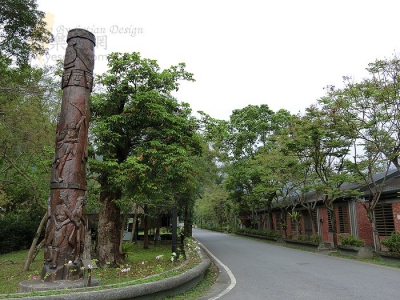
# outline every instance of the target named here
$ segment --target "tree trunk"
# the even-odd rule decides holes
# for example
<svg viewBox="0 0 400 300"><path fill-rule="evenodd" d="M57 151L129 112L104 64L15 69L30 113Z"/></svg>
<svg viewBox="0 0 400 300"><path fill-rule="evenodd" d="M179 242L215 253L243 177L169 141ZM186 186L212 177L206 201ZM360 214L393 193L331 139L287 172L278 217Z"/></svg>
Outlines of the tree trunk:
<svg viewBox="0 0 400 300"><path fill-rule="evenodd" d="M136 223L138 218L138 209L139 205L137 203L135 204L134 217L132 227L132 233L130 239L130 243L132 243L134 239L136 227Z"/></svg>
<svg viewBox="0 0 400 300"><path fill-rule="evenodd" d="M144 205L144 239L144 249L149 249L148 231L149 230L148 213L148 206L146 205Z"/></svg>
<svg viewBox="0 0 400 300"><path fill-rule="evenodd" d="M268 201L267 208L267 229L270 230L274 230L274 227L272 215L272 210L271 208L272 206L270 201Z"/></svg>
<svg viewBox="0 0 400 300"><path fill-rule="evenodd" d="M337 230L336 213L334 208L332 204L331 207L326 206L331 213L331 217L332 229L333 242L334 248L337 248L338 244Z"/></svg>
<svg viewBox="0 0 400 300"><path fill-rule="evenodd" d="M375 251L381 251L381 245L379 237L379 233L376 227L376 221L373 213L373 209L374 207L369 206L367 207L364 205L367 211L367 216L372 226L373 234L373 238L375 247Z"/></svg>
<svg viewBox="0 0 400 300"><path fill-rule="evenodd" d="M100 200L102 204L102 208L99 214L97 246L98 265L102 268L116 267L124 263L123 258L119 251L119 244L120 236L119 232L120 224L120 210L113 200L118 199L120 195L113 193L104 191L100 193Z"/></svg>
<svg viewBox="0 0 400 300"><path fill-rule="evenodd" d="M122 254L120 255L124 255L123 250L123 240L125 228L127 219L127 214L128 216L127 212L125 212L123 218L123 220L120 232L120 237L119 248L119 252Z"/></svg>
<svg viewBox="0 0 400 300"><path fill-rule="evenodd" d="M39 225L36 233L31 245L23 270L25 271L29 271L29 268L34 256L35 251L38 240L43 229L44 225L48 218L48 216L47 212L46 212L41 221Z"/></svg>
<svg viewBox="0 0 400 300"><path fill-rule="evenodd" d="M296 217L295 222L295 227L297 238L298 240L300 236L299 223L298 219Z"/></svg>
<svg viewBox="0 0 400 300"><path fill-rule="evenodd" d="M313 209L309 206L307 206L307 210L309 215L311 218L312 227L314 230L314 234L318 235L318 226L316 222L315 223L316 218L314 217L316 213L314 209Z"/></svg>
<svg viewBox="0 0 400 300"><path fill-rule="evenodd" d="M287 231L288 227L287 220L287 211L285 208L282 212L282 219L283 225L282 225L283 227L284 237L287 238Z"/></svg>
<svg viewBox="0 0 400 300"><path fill-rule="evenodd" d="M185 238L187 237L191 237L192 235L192 222L191 217L189 213L189 210L187 205L185 205L184 214L184 234Z"/></svg>
<svg viewBox="0 0 400 300"><path fill-rule="evenodd" d="M155 246L158 245L158 241L160 233L160 227L156 227L155 233L154 236L154 244Z"/></svg>
<svg viewBox="0 0 400 300"><path fill-rule="evenodd" d="M35 248L32 258L31 262L33 262L35 259L37 255L43 247L45 243L45 237Z"/></svg>

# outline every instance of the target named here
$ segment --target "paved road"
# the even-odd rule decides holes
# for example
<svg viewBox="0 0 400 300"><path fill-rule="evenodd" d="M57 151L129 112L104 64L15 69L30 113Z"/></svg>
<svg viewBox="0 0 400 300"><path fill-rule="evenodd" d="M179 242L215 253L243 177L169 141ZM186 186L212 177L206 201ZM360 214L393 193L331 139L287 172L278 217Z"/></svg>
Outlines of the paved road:
<svg viewBox="0 0 400 300"><path fill-rule="evenodd" d="M269 244L237 236L195 229L192 234L224 265L229 268L236 280L236 285L227 293L218 299L266 299L270 300L279 299L305 299L312 300L361 299L365 300L374 299L400 299L400 269L392 268L332 257L320 254L306 252Z"/></svg>

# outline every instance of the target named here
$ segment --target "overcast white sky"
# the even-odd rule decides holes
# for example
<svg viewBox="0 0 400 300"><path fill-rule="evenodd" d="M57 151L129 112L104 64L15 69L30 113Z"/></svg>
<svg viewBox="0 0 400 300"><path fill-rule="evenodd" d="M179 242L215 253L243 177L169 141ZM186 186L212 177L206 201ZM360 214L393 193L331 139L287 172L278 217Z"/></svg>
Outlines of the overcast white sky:
<svg viewBox="0 0 400 300"><path fill-rule="evenodd" d="M323 87L329 84L340 85L343 75L353 76L358 81L367 75L365 69L369 62L391 56L400 50L400 0L363 1L353 0L318 1L297 0L277 1L233 0L153 1L148 0L134 1L115 0L111 1L38 0L39 9L47 13L56 41L50 45L50 56L43 58L42 63L51 63L56 57L63 58L66 45L65 41L68 29L79 27L93 32L97 37L95 73L100 74L106 70L105 56L112 52L140 52L143 57L157 60L162 69L185 61L188 71L193 72L196 82L183 83L176 96L178 100L190 103L194 112L201 110L216 118L228 119L232 111L250 105L268 104L273 111L283 108L293 113L302 111L324 94Z"/></svg>

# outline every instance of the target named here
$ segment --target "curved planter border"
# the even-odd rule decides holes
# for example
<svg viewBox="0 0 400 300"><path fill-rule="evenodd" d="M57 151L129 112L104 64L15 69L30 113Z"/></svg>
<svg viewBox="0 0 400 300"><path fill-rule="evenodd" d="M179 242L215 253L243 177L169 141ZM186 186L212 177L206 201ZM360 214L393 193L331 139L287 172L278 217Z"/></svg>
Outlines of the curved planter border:
<svg viewBox="0 0 400 300"><path fill-rule="evenodd" d="M359 247L344 245L338 245L338 249L339 253L343 255L347 255L354 256L360 258L372 258L373 256L373 251L372 247L369 246Z"/></svg>
<svg viewBox="0 0 400 300"><path fill-rule="evenodd" d="M284 239L285 243L290 245L294 245L309 249L316 250L320 249L319 248L319 243L317 243L310 241L296 240L288 239Z"/></svg>
<svg viewBox="0 0 400 300"><path fill-rule="evenodd" d="M252 237L261 239L274 241L278 243L279 244L287 244L296 245L317 250L319 245L319 244L309 241L296 240L280 238L270 237L252 234L242 233L236 233L238 232L234 233L238 235Z"/></svg>
<svg viewBox="0 0 400 300"><path fill-rule="evenodd" d="M110 289L94 290L95 291L75 292L66 294L39 296L32 296L16 298L6 298L10 299L39 300L37 299L56 300L64 299L73 300L82 300L86 299L97 300L147 299L161 298L182 293L194 287L201 281L211 262L210 258L201 251L200 255L202 262L186 272L169 278L153 282L128 286L118 288L114 288L111 286L102 286Z"/></svg>
<svg viewBox="0 0 400 300"><path fill-rule="evenodd" d="M380 257L381 260L385 262L396 264L400 264L400 253L396 252L380 251L381 252L377 252L377 253Z"/></svg>
<svg viewBox="0 0 400 300"><path fill-rule="evenodd" d="M282 240L274 237L270 237L258 235L253 234L241 233L235 232L236 235L246 236L251 237L267 240L269 240L277 242L281 241Z"/></svg>

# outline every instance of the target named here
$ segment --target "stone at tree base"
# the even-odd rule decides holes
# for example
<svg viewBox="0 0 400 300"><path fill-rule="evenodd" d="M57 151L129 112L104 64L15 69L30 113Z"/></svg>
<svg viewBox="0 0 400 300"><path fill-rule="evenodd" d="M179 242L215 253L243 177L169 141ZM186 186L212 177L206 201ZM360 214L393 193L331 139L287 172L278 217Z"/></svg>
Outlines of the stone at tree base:
<svg viewBox="0 0 400 300"><path fill-rule="evenodd" d="M358 250L358 257L361 258L372 258L373 256L373 251L372 247L366 246L362 247Z"/></svg>

